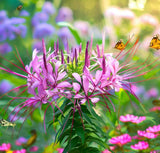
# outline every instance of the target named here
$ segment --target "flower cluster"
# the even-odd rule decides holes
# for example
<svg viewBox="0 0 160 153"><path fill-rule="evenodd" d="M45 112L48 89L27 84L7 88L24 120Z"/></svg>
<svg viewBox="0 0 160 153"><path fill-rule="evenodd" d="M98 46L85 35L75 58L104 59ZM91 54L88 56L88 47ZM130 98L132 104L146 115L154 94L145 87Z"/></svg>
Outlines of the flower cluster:
<svg viewBox="0 0 160 153"><path fill-rule="evenodd" d="M11 150L11 145L9 142L8 144L4 143L0 146L0 151L6 151L6 153L27 153L25 149L17 150Z"/></svg>
<svg viewBox="0 0 160 153"><path fill-rule="evenodd" d="M127 143L137 142L137 141L137 140L142 140L140 141L138 141L138 143L135 144L130 146L131 149L136 150L143 150L147 152L154 153L154 152L156 153L156 151L153 151L151 143L152 142L148 140L151 139L158 139L160 132L160 125L155 125L152 127L148 127L145 131L137 130L137 134L139 135L131 136L128 134L129 132L121 135L119 136L113 137L109 140L109 144L110 143L115 145L110 147L113 147L109 149L116 151L119 148L125 148L123 147L129 144ZM122 122L126 122L139 123L146 119L146 117L144 116L140 116L138 119L138 116L130 115L132 114L128 114L125 116L120 116L120 121ZM105 150L104 153L108 151L109 153L109 150ZM123 129L123 126L121 126L121 129ZM137 119L137 122L134 121ZM142 141L143 140L145 140L146 141ZM126 124L125 126L127 126Z"/></svg>
<svg viewBox="0 0 160 153"><path fill-rule="evenodd" d="M77 48L69 50L69 45L66 52L59 49L59 43L54 43L54 51L52 52L49 50L47 53L45 46L44 39L42 42L43 51L43 55L39 54L39 53L36 49L33 51L32 60L29 65L25 65L25 69L19 68L28 74L27 76L14 72L7 68L7 69L0 67L0 69L11 73L27 79L27 84L19 87L19 88L26 87L28 88L28 93L33 96L29 98L22 103L17 106L12 112L13 112L19 108L19 110L15 113L15 117L20 111L20 110L26 108L27 110L30 106L33 110L44 104L48 104L52 107L53 104L59 109L58 103L60 98L64 97L68 99L76 105L92 102L94 106L101 98L109 110L108 105L106 101L107 100L113 105L110 96L117 92L121 89L128 91L134 95L131 86L132 82L129 81L132 79L141 76L145 74L151 70L144 71L146 67L152 64L129 67L129 63L135 53L138 41L136 41L133 47L127 52L122 52L114 57L114 55L110 53L104 54L104 42L102 45L102 49L100 52L100 48L97 44L97 50L93 52L92 49L92 40L89 47L89 42L87 42L85 53L85 61L83 67L80 60L82 57L80 56L82 51L81 45ZM127 121L139 123L145 119L145 117L127 116ZM120 60L122 57L123 59L126 54L130 54L123 64ZM20 60L23 66L24 66L22 60ZM144 72L140 73L142 69L143 71ZM120 117L124 119L126 117ZM128 121L128 117L130 118Z"/></svg>
<svg viewBox="0 0 160 153"><path fill-rule="evenodd" d="M25 19L21 18L14 17L12 18L8 18L6 11L2 10L1 12L0 10L0 34L1 32L0 38L0 42L3 42L7 40L12 40L16 38L18 36L20 36L24 38L26 34L27 30L27 27L22 23L25 23ZM1 44L0 45L0 54L4 54L11 51L12 50L11 46L7 43L6 42Z"/></svg>
<svg viewBox="0 0 160 153"><path fill-rule="evenodd" d="M41 39L46 37L47 36L52 36L55 31L54 27L50 24L49 24L46 22L50 19L48 18L55 13L55 9L51 2L45 2L43 6L42 11L40 12L35 13L32 19L32 25L34 29L33 33L33 37L36 39Z"/></svg>

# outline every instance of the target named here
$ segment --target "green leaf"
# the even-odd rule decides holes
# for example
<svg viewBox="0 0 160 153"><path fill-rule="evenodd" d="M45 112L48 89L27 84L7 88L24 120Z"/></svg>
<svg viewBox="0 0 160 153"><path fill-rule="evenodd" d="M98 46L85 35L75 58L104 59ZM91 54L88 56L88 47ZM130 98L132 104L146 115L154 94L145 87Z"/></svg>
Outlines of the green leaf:
<svg viewBox="0 0 160 153"><path fill-rule="evenodd" d="M88 136L90 137L87 137L87 141L90 142L94 142L104 148L107 148L108 146L106 143L101 140L101 138L97 138L92 136Z"/></svg>
<svg viewBox="0 0 160 153"><path fill-rule="evenodd" d="M83 150L83 153L101 153L97 148L93 147L89 147L85 148L85 150Z"/></svg>
<svg viewBox="0 0 160 153"><path fill-rule="evenodd" d="M61 27L68 27L74 37L78 44L80 44L82 41L77 31L70 23L66 22L58 22L57 25Z"/></svg>
<svg viewBox="0 0 160 153"><path fill-rule="evenodd" d="M148 79L155 76L160 70L160 69L153 69L153 70L142 76L146 79Z"/></svg>
<svg viewBox="0 0 160 153"><path fill-rule="evenodd" d="M66 153L73 149L75 148L73 147L77 147L80 146L80 141L81 141L79 137L77 136L75 137L69 141L69 142L65 148L64 149L63 153Z"/></svg>
<svg viewBox="0 0 160 153"><path fill-rule="evenodd" d="M156 124L156 122L155 122L153 117L147 116L146 117L146 122L148 120L152 122L154 123L152 124Z"/></svg>
<svg viewBox="0 0 160 153"><path fill-rule="evenodd" d="M105 123L103 119L99 116L97 114L93 108L95 106L92 106L91 103L89 107L88 102L86 105L88 109L91 113L97 120L98 121L100 122L98 123L103 123L105 126Z"/></svg>
<svg viewBox="0 0 160 153"><path fill-rule="evenodd" d="M85 140L85 135L84 130L82 126L75 126L76 133L81 139L83 145Z"/></svg>

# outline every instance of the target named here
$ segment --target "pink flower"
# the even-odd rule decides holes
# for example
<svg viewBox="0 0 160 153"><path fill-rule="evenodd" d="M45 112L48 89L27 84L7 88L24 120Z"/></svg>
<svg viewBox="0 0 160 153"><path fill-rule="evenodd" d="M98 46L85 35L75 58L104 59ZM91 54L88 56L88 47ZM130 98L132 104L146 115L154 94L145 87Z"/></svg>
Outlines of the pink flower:
<svg viewBox="0 0 160 153"><path fill-rule="evenodd" d="M151 89L147 91L146 96L146 98L157 98L158 94L158 89L156 88L151 88Z"/></svg>
<svg viewBox="0 0 160 153"><path fill-rule="evenodd" d="M107 150L102 151L102 153L112 153L110 151L106 149Z"/></svg>
<svg viewBox="0 0 160 153"><path fill-rule="evenodd" d="M156 107L152 107L149 111L152 111L150 112L155 111L160 111L160 106L154 106Z"/></svg>
<svg viewBox="0 0 160 153"><path fill-rule="evenodd" d="M109 140L109 143L116 144L120 146L121 146L127 143L131 142L131 136L128 134L124 134L116 137L114 137Z"/></svg>
<svg viewBox="0 0 160 153"><path fill-rule="evenodd" d="M129 114L128 114L124 116L120 116L120 119L119 120L123 122L129 122L136 123L136 124L140 123L146 119L146 117L144 116L140 116L140 117Z"/></svg>
<svg viewBox="0 0 160 153"><path fill-rule="evenodd" d="M30 148L30 152L34 152L38 151L39 147L37 146L33 146Z"/></svg>
<svg viewBox="0 0 160 153"><path fill-rule="evenodd" d="M65 149L61 148L57 148L58 153L63 153L63 150Z"/></svg>
<svg viewBox="0 0 160 153"><path fill-rule="evenodd" d="M141 136L151 139L156 138L158 135L159 134L155 134L150 132L142 131L138 130L137 132L139 136Z"/></svg>
<svg viewBox="0 0 160 153"><path fill-rule="evenodd" d="M144 14L141 16L140 17L141 22L145 24L149 24L153 26L155 26L159 23L158 22L157 18L156 18L153 16L149 14Z"/></svg>
<svg viewBox="0 0 160 153"><path fill-rule="evenodd" d="M138 144L132 145L131 146L132 149L137 150L144 150L148 148L149 146L148 142L143 141L139 141Z"/></svg>
<svg viewBox="0 0 160 153"><path fill-rule="evenodd" d="M160 125L154 125L153 127L149 127L145 130L148 132L154 132L152 133L160 132Z"/></svg>
<svg viewBox="0 0 160 153"><path fill-rule="evenodd" d="M152 151L149 153L159 153L156 151Z"/></svg>
<svg viewBox="0 0 160 153"><path fill-rule="evenodd" d="M27 142L27 140L29 140L24 137L20 137L16 140L15 144L18 146L21 146L22 144Z"/></svg>
<svg viewBox="0 0 160 153"><path fill-rule="evenodd" d="M25 149L20 149L22 150L16 150L12 152L14 153L27 153Z"/></svg>
<svg viewBox="0 0 160 153"><path fill-rule="evenodd" d="M0 151L7 151L11 149L11 144L7 143L9 144L3 143L0 147Z"/></svg>

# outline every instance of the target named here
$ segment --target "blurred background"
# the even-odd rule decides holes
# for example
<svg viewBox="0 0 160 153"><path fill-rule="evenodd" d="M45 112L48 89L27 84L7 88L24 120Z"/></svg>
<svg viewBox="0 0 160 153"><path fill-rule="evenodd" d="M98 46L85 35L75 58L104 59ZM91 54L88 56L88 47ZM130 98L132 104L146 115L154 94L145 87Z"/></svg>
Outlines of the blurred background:
<svg viewBox="0 0 160 153"><path fill-rule="evenodd" d="M105 33L106 47L105 45L106 52L118 52L113 48L119 39L123 39L124 43L133 36L131 42L131 46L138 37L141 44L139 48L138 54L135 59L145 58L149 56L154 59L155 57L159 56L159 51L149 48L149 44L153 36L160 33L160 9L160 0L125 0L121 1L117 0L79 0L81 1L73 0L0 0L0 57L1 55L0 63L9 67L17 72L20 71L14 66L8 63L2 58L4 57L18 65L20 65L16 58L14 53L18 50L25 64L29 64L32 54L32 52L36 47L41 53L42 49L41 41L44 37L48 50L49 46L53 51L55 42L59 39L60 47L66 49L68 40L69 43L69 47L75 47L82 42L82 47L85 48L86 41L90 40L93 36L93 49L98 44L102 44L102 34ZM39 131L36 144L42 151L46 147L53 142L55 134L53 130L49 129L51 133L44 134L42 120L43 122L43 114L40 110L36 110L32 117L25 122L21 131L15 129L9 126L10 131L0 126L0 143L5 142L11 142L13 145L16 139L17 140L19 136L29 137L30 135L29 131L34 128ZM139 85L132 86L136 93L142 100L148 109L152 107L151 101L156 98L159 98L159 92L160 80L155 80L149 83L144 82ZM0 71L0 93L1 95L6 92L15 87L25 83L25 80ZM0 106L3 106L8 99L4 96L0 102ZM24 119L23 118L17 122L21 125ZM125 100L121 105L128 103ZM149 75L153 75L157 72L154 72ZM10 112L14 109L10 107ZM12 134L15 135L12 140ZM19 129L20 126L16 128Z"/></svg>

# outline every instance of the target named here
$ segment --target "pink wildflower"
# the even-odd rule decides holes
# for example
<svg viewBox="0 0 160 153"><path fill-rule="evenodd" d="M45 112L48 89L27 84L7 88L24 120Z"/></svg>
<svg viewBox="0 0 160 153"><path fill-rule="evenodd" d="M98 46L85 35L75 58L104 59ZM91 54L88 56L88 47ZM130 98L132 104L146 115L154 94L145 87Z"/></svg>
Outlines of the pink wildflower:
<svg viewBox="0 0 160 153"><path fill-rule="evenodd" d="M11 149L11 144L7 143L9 144L3 143L0 147L0 151L7 151Z"/></svg>
<svg viewBox="0 0 160 153"><path fill-rule="evenodd" d="M152 132L155 133L160 132L160 125L154 125L153 127L149 127L145 130L148 132Z"/></svg>
<svg viewBox="0 0 160 153"><path fill-rule="evenodd" d="M144 150L148 148L149 146L148 142L143 141L139 141L138 144L132 145L131 146L132 149L137 150Z"/></svg>
<svg viewBox="0 0 160 153"><path fill-rule="evenodd" d="M22 144L27 142L27 140L29 140L24 137L20 137L16 140L15 144L18 146L21 146Z"/></svg>
<svg viewBox="0 0 160 153"><path fill-rule="evenodd" d="M102 153L112 153L110 151L106 149L107 150L102 151Z"/></svg>
<svg viewBox="0 0 160 153"><path fill-rule="evenodd" d="M63 153L63 150L65 149L61 148L57 148L58 153Z"/></svg>
<svg viewBox="0 0 160 153"><path fill-rule="evenodd" d="M24 149L20 149L22 150L16 150L12 152L14 153L26 153L26 150Z"/></svg>
<svg viewBox="0 0 160 153"><path fill-rule="evenodd" d="M147 91L146 96L145 94L146 99L151 98L157 98L158 94L158 89L156 88L151 88L151 89Z"/></svg>
<svg viewBox="0 0 160 153"><path fill-rule="evenodd" d="M154 106L156 107L152 107L149 111L152 111L150 112L155 111L160 111L160 106Z"/></svg>
<svg viewBox="0 0 160 153"><path fill-rule="evenodd" d="M149 153L159 153L156 151L152 151Z"/></svg>
<svg viewBox="0 0 160 153"><path fill-rule="evenodd" d="M30 152L34 152L38 151L39 147L37 146L33 146L30 148Z"/></svg>
<svg viewBox="0 0 160 153"><path fill-rule="evenodd" d="M131 136L128 134L124 134L116 137L111 138L109 141L109 143L113 144L117 144L117 145L121 146L127 143L131 142Z"/></svg>
<svg viewBox="0 0 160 153"><path fill-rule="evenodd" d="M145 24L151 24L149 25L155 26L159 23L158 22L157 18L156 18L153 16L149 14L142 14L144 15L140 16L140 21Z"/></svg>
<svg viewBox="0 0 160 153"><path fill-rule="evenodd" d="M155 134L150 132L142 131L138 130L137 132L139 136L141 136L151 139L156 138L158 135L159 134Z"/></svg>
<svg viewBox="0 0 160 153"><path fill-rule="evenodd" d="M140 117L129 114L128 114L124 116L120 116L120 119L118 119L122 122L129 122L136 123L136 124L140 123L146 119L146 117L144 116L140 116Z"/></svg>

